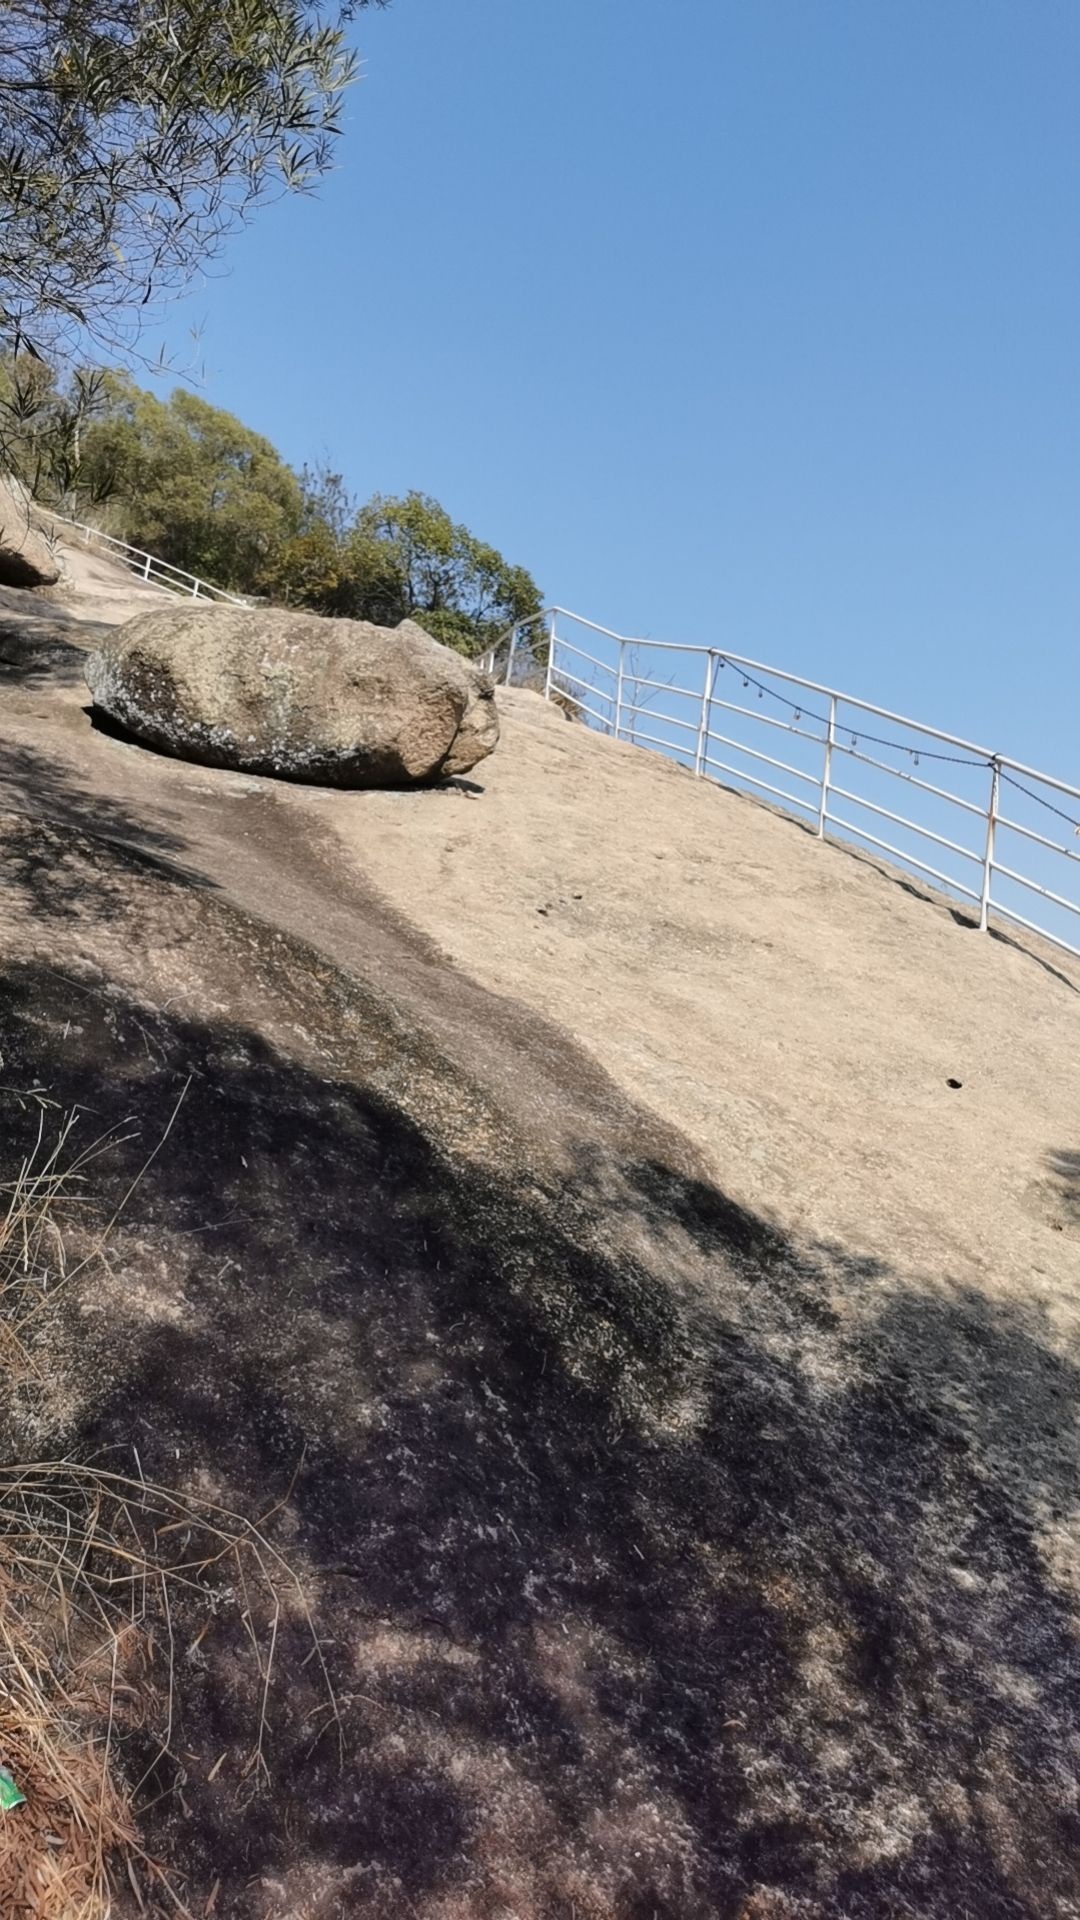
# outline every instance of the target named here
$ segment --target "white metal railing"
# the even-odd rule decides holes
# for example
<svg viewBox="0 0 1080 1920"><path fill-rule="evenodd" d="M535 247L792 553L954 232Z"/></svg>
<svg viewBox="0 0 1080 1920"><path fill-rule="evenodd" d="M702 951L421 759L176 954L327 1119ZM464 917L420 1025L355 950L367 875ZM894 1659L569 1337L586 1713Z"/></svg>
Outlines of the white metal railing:
<svg viewBox="0 0 1080 1920"><path fill-rule="evenodd" d="M872 848L969 903L979 929L988 930L991 913L1043 936L1080 959L1080 787L1035 769L1015 759L840 691L721 648L632 639L558 607L512 628L481 663L506 683L522 682L572 705L587 724L617 739L672 756L699 776L752 789L806 820L819 837L838 837ZM1031 917L1031 894L1045 902L1050 912L1040 921ZM781 733L796 743L780 758Z"/></svg>
<svg viewBox="0 0 1080 1920"><path fill-rule="evenodd" d="M71 529L79 534L87 548L94 542L100 542L108 552L143 580L154 583L178 594L195 599L202 598L241 607L249 607L249 601L101 530L51 511L50 518L60 526Z"/></svg>

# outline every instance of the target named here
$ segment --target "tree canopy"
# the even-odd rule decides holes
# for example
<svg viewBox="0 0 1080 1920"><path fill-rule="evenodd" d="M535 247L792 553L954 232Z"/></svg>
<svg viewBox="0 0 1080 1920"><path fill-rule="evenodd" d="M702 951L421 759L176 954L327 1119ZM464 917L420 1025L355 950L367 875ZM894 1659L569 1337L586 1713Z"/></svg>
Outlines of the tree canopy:
<svg viewBox="0 0 1080 1920"><path fill-rule="evenodd" d="M146 308L183 285L234 225L276 190L309 188L331 163L343 91L355 75L354 57L346 45L345 26L358 9L384 0L345 0L329 13L307 0L114 0L9 0L0 12L0 329L14 350L36 353L86 334L115 350L131 339Z"/></svg>
<svg viewBox="0 0 1080 1920"><path fill-rule="evenodd" d="M296 473L267 439L225 411L181 387L162 400L117 370L81 369L64 383L32 356L0 358L0 465L13 471L37 499L79 519L90 517L131 543L234 592L392 626L411 616L442 642L472 656L485 652L507 629L538 614L542 602L534 579L420 490L355 502L340 476L321 464Z"/></svg>
<svg viewBox="0 0 1080 1920"><path fill-rule="evenodd" d="M541 608L536 584L525 569L508 563L494 547L480 540L432 498L416 490L396 499L378 494L343 517L340 500L322 477L313 490L309 476L309 512L306 525L281 553L276 584L282 598L303 600L326 611L393 625L408 617L417 619L433 636L467 654L482 654L512 624L533 617Z"/></svg>
<svg viewBox="0 0 1080 1920"><path fill-rule="evenodd" d="M277 554L299 524L305 506L301 481L268 441L227 412L184 389L177 389L166 402L139 388L124 375L106 374L103 407L83 430L79 480L91 497L112 502L109 519L129 541L213 582L241 593L266 591Z"/></svg>
<svg viewBox="0 0 1080 1920"><path fill-rule="evenodd" d="M72 496L81 455L82 434L86 424L101 407L107 377L100 369L78 370L64 386L59 383L53 369L40 359L8 355L0 358L0 470L16 474L33 498L53 506ZM82 496L91 505L98 503L89 491Z"/></svg>

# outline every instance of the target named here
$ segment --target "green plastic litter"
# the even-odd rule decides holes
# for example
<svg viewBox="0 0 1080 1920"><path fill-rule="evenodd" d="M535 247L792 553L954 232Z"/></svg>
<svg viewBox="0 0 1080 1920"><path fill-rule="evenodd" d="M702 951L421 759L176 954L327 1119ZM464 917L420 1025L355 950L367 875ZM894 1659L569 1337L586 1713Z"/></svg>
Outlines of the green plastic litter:
<svg viewBox="0 0 1080 1920"><path fill-rule="evenodd" d="M19 1790L10 1772L0 1765L0 1810L5 1811L12 1810L25 1803L26 1796Z"/></svg>

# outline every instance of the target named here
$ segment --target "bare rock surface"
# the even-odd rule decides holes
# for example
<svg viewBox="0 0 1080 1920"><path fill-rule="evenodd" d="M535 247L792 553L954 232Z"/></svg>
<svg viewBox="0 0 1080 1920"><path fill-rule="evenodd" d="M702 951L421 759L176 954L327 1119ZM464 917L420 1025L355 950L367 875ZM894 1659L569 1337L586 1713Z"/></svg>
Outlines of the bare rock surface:
<svg viewBox="0 0 1080 1920"><path fill-rule="evenodd" d="M498 722L491 679L408 620L393 630L362 621L325 619L309 613L189 605L146 612L108 636L86 664L86 678L97 708L136 737L181 758L219 767L340 787L399 787L465 774L498 743Z"/></svg>
<svg viewBox="0 0 1080 1920"><path fill-rule="evenodd" d="M37 522L32 506L21 487L10 479L0 476L0 585L17 588L31 588L52 585L60 578L60 564L53 546Z"/></svg>
<svg viewBox="0 0 1080 1920"><path fill-rule="evenodd" d="M111 1222L105 1264L72 1277L35 1317L33 1431L18 1435L19 1402L0 1408L14 1458L111 1459L269 1521L303 1579L335 1691L336 1724L296 1621L282 1614L272 1681L257 1687L218 1622L178 1601L175 1755L117 1724L112 1752L145 1786L145 1843L182 1874L189 1911L265 1920L1076 1920L1080 1523L1080 970L1068 956L1002 928L982 937L939 895L752 802L566 723L529 693L507 692L503 746L474 783L390 792L333 792L165 759L93 727L77 672L101 628L25 626L0 610L0 1180L12 1178L54 1115L82 1114L75 1142L102 1140L64 1226L91 1241ZM266 1778L253 1785L242 1756L265 1708Z"/></svg>

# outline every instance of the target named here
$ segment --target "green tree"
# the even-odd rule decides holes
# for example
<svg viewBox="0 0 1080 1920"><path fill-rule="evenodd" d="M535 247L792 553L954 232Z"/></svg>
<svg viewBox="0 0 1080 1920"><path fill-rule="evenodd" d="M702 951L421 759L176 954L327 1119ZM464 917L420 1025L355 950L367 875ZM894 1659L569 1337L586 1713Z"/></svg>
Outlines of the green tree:
<svg viewBox="0 0 1080 1920"><path fill-rule="evenodd" d="M82 471L82 453L87 427L104 405L106 377L100 369L79 369L63 383L48 364L30 355L0 356L0 470L14 474L38 502L77 515L107 499L111 487L95 485Z"/></svg>
<svg viewBox="0 0 1080 1920"><path fill-rule="evenodd" d="M284 543L268 576L269 591L289 604L307 605L327 614L367 619L390 627L412 617L441 642L473 657L485 652L512 624L530 619L540 611L540 594L532 577L458 523L433 498L416 491L399 498L377 495L357 508L348 495L339 476L322 467L304 472L305 512L295 534Z"/></svg>
<svg viewBox="0 0 1080 1920"><path fill-rule="evenodd" d="M432 497L412 491L400 499L376 495L360 509L346 544L350 571L363 618L415 617L435 638L475 657L496 642L510 624L530 619L540 611L541 601L536 583L525 569L508 563L497 550L457 523Z"/></svg>
<svg viewBox="0 0 1080 1920"><path fill-rule="evenodd" d="M278 190L308 190L331 163L343 90L354 76L354 58L345 43L344 27L358 9L383 0L346 0L328 14L311 0L21 0L8 0L0 12L0 328L10 345L33 354L87 333L113 350L131 342L148 307L183 286L236 223Z"/></svg>
<svg viewBox="0 0 1080 1920"><path fill-rule="evenodd" d="M474 658L488 649L513 625L531 620L541 610L540 594L532 577L458 523L433 498L416 491L399 498L377 495L358 507L340 476L322 464L294 473L270 442L230 414L182 388L163 401L117 370L84 370L61 383L45 363L24 355L0 360L0 464L12 468L37 500L80 518L87 517L150 553L235 592L391 626L411 616L441 641ZM537 635L532 652L541 661L544 641Z"/></svg>
<svg viewBox="0 0 1080 1920"><path fill-rule="evenodd" d="M343 480L324 463L304 467L300 477L304 505L299 526L280 548L267 579L272 596L287 604L305 606L329 615L347 615L355 611L356 591L350 572L351 561L346 545L358 509Z"/></svg>
<svg viewBox="0 0 1080 1920"><path fill-rule="evenodd" d="M166 402L142 390L123 374L108 374L104 410L84 429L81 461L85 484L115 499L108 518L113 532L179 566L242 594L267 590L284 544L300 529L305 508L301 483L270 442L228 413L180 388Z"/></svg>

